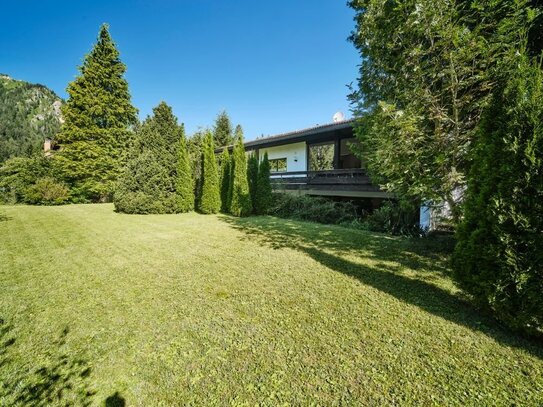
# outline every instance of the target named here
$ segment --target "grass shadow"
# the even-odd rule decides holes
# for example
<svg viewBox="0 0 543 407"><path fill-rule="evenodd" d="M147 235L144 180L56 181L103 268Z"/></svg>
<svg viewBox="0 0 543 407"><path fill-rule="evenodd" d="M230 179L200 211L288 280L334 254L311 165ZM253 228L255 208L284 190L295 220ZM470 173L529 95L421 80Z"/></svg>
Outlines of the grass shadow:
<svg viewBox="0 0 543 407"><path fill-rule="evenodd" d="M11 348L16 342L12 327L0 318L0 364L2 370L0 384L0 401L4 401L8 405L41 406L56 405L73 405L90 406L95 391L90 390L89 382L91 371L89 364L83 359L70 357L64 349L69 331L66 327L57 340L51 343L44 357L34 357L34 360L39 360L40 364L27 368L12 369L11 374L7 374L8 369L17 365L14 357L10 356Z"/></svg>
<svg viewBox="0 0 543 407"><path fill-rule="evenodd" d="M106 407L124 407L126 404L125 399L118 393L120 392L115 392L114 394L106 398L104 403Z"/></svg>
<svg viewBox="0 0 543 407"><path fill-rule="evenodd" d="M343 228L279 219L271 217L236 218L223 216L221 219L245 234L247 240L257 241L274 249L290 248L304 253L327 268L350 276L365 284L434 315L472 330L481 332L504 345L522 349L543 360L543 348L538 341L524 338L506 329L490 316L479 311L461 297L432 283L432 278L448 278L449 269L448 260L452 245L450 241L398 238ZM414 277L400 274L397 265L404 265L418 272ZM370 266L351 261L351 256L373 260Z"/></svg>

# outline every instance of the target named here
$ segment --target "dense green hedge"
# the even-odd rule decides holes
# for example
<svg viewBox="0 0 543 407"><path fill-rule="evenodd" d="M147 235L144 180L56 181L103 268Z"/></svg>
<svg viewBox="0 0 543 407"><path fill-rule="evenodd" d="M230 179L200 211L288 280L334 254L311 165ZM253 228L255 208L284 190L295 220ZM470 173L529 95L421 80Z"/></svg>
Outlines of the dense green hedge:
<svg viewBox="0 0 543 407"><path fill-rule="evenodd" d="M458 241L453 258L454 274L460 286L472 296L478 304L490 309L503 321L512 327L534 335L543 336L543 84L543 75L539 66L529 62L528 58L514 54L516 70L502 79L503 85L496 93L480 124L477 141L474 147L473 165L468 182L468 188L465 203L465 217L458 230Z"/></svg>

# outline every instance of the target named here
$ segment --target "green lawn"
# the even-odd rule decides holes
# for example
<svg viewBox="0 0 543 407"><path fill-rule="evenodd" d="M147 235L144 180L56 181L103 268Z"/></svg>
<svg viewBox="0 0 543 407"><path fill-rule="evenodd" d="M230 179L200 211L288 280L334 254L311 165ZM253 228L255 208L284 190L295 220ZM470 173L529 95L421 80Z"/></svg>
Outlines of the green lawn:
<svg viewBox="0 0 543 407"><path fill-rule="evenodd" d="M543 405L543 347L512 335L462 301L449 278L444 245L398 238L335 227L263 217L241 219L193 214L143 216L114 214L112 205L76 205L61 207L0 207L0 405L66 404L125 405L323 405Z"/></svg>

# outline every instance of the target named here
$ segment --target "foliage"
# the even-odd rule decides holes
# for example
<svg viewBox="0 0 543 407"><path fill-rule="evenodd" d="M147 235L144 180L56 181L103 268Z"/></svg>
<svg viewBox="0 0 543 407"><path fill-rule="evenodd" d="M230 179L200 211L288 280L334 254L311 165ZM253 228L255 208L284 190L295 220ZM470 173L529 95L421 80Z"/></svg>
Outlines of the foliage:
<svg viewBox="0 0 543 407"><path fill-rule="evenodd" d="M533 16L525 0L488 2L484 0L471 2L425 1L385 2L378 0L352 0L349 5L356 11L357 27L351 38L361 55L360 75L358 89L350 96L358 115L364 116L356 132L361 144L358 153L367 164L373 178L387 189L408 200L430 200L449 203L456 221L461 214L454 194L465 187L465 176L470 164L468 151L474 137L474 130L494 85L491 71L508 50L519 48L519 32L525 32Z"/></svg>
<svg viewBox="0 0 543 407"><path fill-rule="evenodd" d="M364 227L371 231L387 233L394 235L415 236L420 236L424 234L419 225L417 214L417 206L410 203L391 201L386 201L363 220Z"/></svg>
<svg viewBox="0 0 543 407"><path fill-rule="evenodd" d="M229 212L229 202L228 198L231 187L232 174L231 169L232 160L228 150L228 148L224 148L220 156L220 184L221 206L221 211L225 213Z"/></svg>
<svg viewBox="0 0 543 407"><path fill-rule="evenodd" d="M539 65L531 62L523 51L510 56L516 69L509 71L504 60L504 69L500 71L500 86L480 124L474 149L473 164L469 179L465 208L465 217L458 230L458 242L453 260L455 277L461 286L481 305L492 309L498 317L512 327L536 335L543 336L543 106L543 74Z"/></svg>
<svg viewBox="0 0 543 407"><path fill-rule="evenodd" d="M114 200L116 211L130 213L174 213L187 208L188 202L180 200L181 195L177 195L177 190L183 194L183 199L187 199L188 193L182 189L186 185L180 185L181 179L178 178L177 169L178 165L182 166L183 171L187 171L186 167L187 163L177 162L181 158L180 147L184 138L182 126L179 126L171 108L166 103L162 102L153 109L153 115L147 118L142 125L138 128L130 158L120 178L115 191ZM180 177L186 177L183 172Z"/></svg>
<svg viewBox="0 0 543 407"><path fill-rule="evenodd" d="M50 177L44 177L38 179L34 184L27 188L24 195L25 201L27 203L39 205L57 205L67 203L70 197L69 188L64 183L56 181L56 180Z"/></svg>
<svg viewBox="0 0 543 407"><path fill-rule="evenodd" d="M204 136L202 149L203 151L202 156L201 183L201 194L198 200L198 210L202 213L207 214L211 214L219 212L221 205L220 188L219 177L216 158L215 155L215 147L212 133L208 131Z"/></svg>
<svg viewBox="0 0 543 407"><path fill-rule="evenodd" d="M186 138L183 129L182 128L178 153L176 175L176 191L178 207L178 212L187 212L194 209L195 198L193 182L193 176Z"/></svg>
<svg viewBox="0 0 543 407"><path fill-rule="evenodd" d="M255 153L250 153L247 164L247 177L249 189L249 193L254 207L255 207L257 188L259 169L259 164L257 156Z"/></svg>
<svg viewBox="0 0 543 407"><path fill-rule="evenodd" d="M266 214L269 210L272 203L272 190L270 178L270 165L267 152L266 151L259 165L255 197L253 201L255 212L258 214Z"/></svg>
<svg viewBox="0 0 543 407"><path fill-rule="evenodd" d="M237 126L236 131L236 139L233 151L233 158L232 179L230 213L235 216L246 216L250 214L252 210L252 205L247 176L247 163L245 150L243 142L243 134L240 126Z"/></svg>
<svg viewBox="0 0 543 407"><path fill-rule="evenodd" d="M63 177L70 185L75 196L81 199L95 201L105 201L110 200L117 180L126 161L126 156L132 137L130 126L137 122L137 112L130 102L130 96L127 83L123 76L126 68L119 58L119 53L109 34L107 25L102 25L97 42L92 50L85 58L78 77L67 86L69 98L62 107L62 114L65 121L57 137L57 141L61 149L54 157L58 162Z"/></svg>
<svg viewBox="0 0 543 407"><path fill-rule="evenodd" d="M298 195L286 193L274 193L272 197L272 202L268 213L275 216L319 223L328 224L339 224L354 221L357 217L356 209L352 203L348 202L338 202L327 198L304 195Z"/></svg>
<svg viewBox="0 0 543 407"><path fill-rule="evenodd" d="M0 168L0 202L11 204L20 203L27 203L26 196L27 190L31 187L41 178L50 176L52 174L51 161L46 158L41 154L37 154L30 157L16 157L6 160Z"/></svg>
<svg viewBox="0 0 543 407"><path fill-rule="evenodd" d="M42 85L29 83L12 79L5 75L0 74L0 165L10 157L21 156L30 156L42 151L43 143L46 138L52 139L60 129L60 110L61 100L53 91Z"/></svg>
<svg viewBox="0 0 543 407"><path fill-rule="evenodd" d="M195 199L195 206L198 207L198 202L201 195L201 185L202 153L203 141L206 131L199 130L190 137L187 141L187 146L188 150L189 158L191 165L193 179L193 183Z"/></svg>
<svg viewBox="0 0 543 407"><path fill-rule="evenodd" d="M217 116L213 130L213 134L215 142L216 147L220 147L229 146L233 144L234 140L232 132L232 127L230 119L226 111L223 111Z"/></svg>

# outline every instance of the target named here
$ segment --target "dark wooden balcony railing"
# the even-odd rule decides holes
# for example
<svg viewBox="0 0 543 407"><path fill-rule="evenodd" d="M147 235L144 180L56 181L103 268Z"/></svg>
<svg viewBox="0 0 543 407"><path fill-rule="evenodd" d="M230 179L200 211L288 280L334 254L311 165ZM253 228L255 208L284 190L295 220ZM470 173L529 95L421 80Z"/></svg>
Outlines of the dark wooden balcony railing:
<svg viewBox="0 0 543 407"><path fill-rule="evenodd" d="M272 183L300 184L313 185L355 184L372 184L364 169L337 169L335 170L313 171L301 171L281 172L271 173L271 179Z"/></svg>

